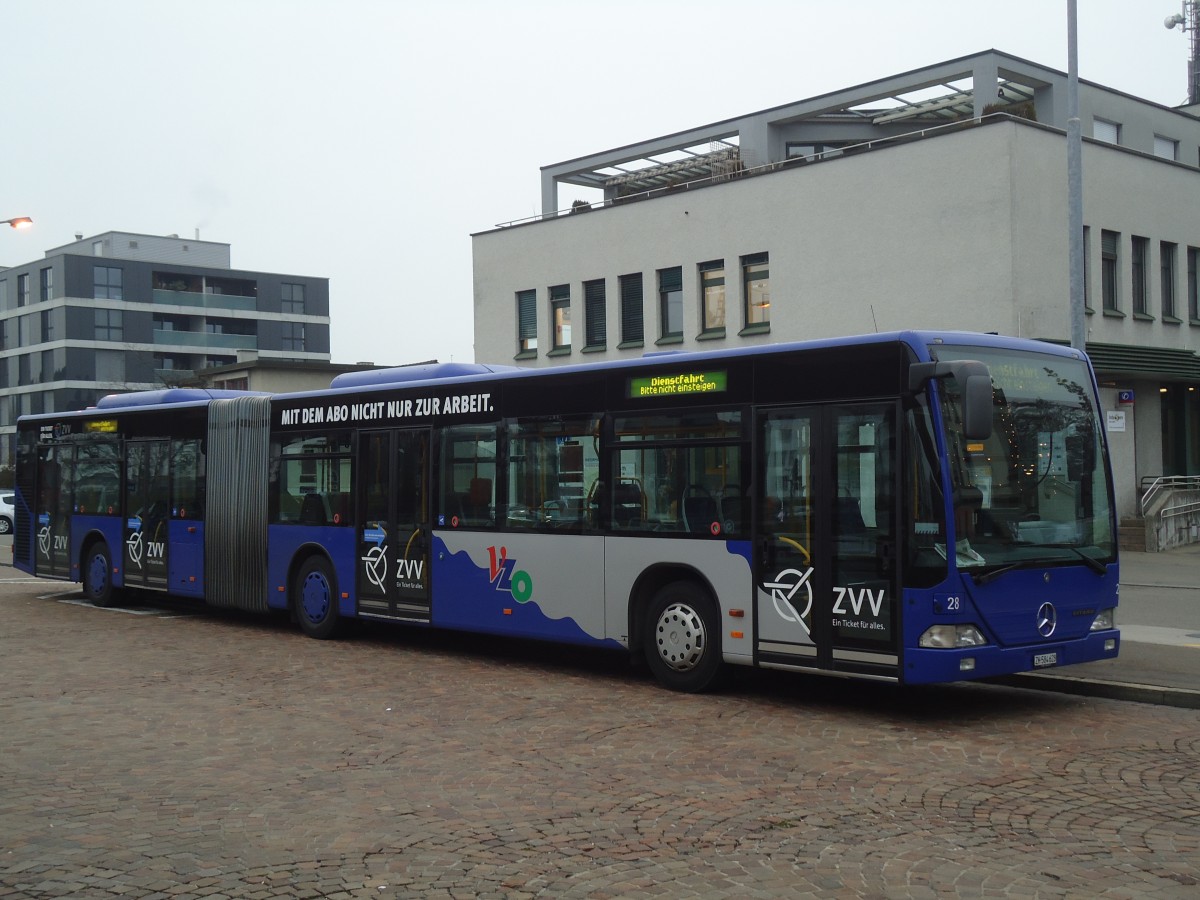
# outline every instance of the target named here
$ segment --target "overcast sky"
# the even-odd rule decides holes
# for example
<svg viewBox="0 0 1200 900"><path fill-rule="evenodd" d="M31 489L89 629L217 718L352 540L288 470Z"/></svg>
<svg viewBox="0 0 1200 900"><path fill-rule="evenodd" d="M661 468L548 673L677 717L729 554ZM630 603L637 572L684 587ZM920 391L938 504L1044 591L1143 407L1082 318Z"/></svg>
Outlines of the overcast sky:
<svg viewBox="0 0 1200 900"><path fill-rule="evenodd" d="M628 2L411 0L2 0L0 22L5 81L0 152L0 217L33 216L34 229L0 232L0 266L28 262L73 239L112 230L194 237L231 243L233 267L330 278L333 361L399 363L426 359L473 360L470 234L540 211L539 167L993 48L1066 71L1066 0L917 0ZM1173 107L1186 100L1188 36L1163 25L1180 0L1078 0L1080 77Z"/></svg>

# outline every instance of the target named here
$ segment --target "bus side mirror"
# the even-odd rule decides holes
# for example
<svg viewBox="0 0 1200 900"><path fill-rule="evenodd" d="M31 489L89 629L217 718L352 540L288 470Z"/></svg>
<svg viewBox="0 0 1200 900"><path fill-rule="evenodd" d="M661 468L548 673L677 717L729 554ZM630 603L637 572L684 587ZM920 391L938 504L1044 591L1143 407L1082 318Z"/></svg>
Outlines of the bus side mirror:
<svg viewBox="0 0 1200 900"><path fill-rule="evenodd" d="M970 360L953 360L955 361L915 363L909 367L909 390L915 392L920 391L929 380L952 377L959 383L962 393L962 416L964 436L970 440L986 440L992 434L992 408L993 390L990 375L985 364Z"/></svg>

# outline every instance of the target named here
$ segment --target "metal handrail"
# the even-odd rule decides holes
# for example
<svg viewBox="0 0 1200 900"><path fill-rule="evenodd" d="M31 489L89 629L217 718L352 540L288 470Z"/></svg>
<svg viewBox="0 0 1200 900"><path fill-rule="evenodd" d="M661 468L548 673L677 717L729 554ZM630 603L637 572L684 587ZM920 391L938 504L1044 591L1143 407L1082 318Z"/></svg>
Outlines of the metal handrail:
<svg viewBox="0 0 1200 900"><path fill-rule="evenodd" d="M1200 501L1192 501L1177 506L1165 507L1159 511L1158 516L1161 520L1171 517L1190 514L1200 510Z"/></svg>
<svg viewBox="0 0 1200 900"><path fill-rule="evenodd" d="M653 188L638 193L588 203L585 207L563 209L496 224L494 228L501 229L552 219L573 213L578 209L594 210L652 197L656 195L703 187L737 178L760 175L801 164L822 161L855 152L926 138L936 133L955 129L960 130L986 124L1017 118L1009 113L997 112L981 116L935 125L915 131L875 138L838 148L834 151L821 151L808 155L773 161L732 172L717 173L677 184Z"/></svg>
<svg viewBox="0 0 1200 900"><path fill-rule="evenodd" d="M1143 493L1139 503L1139 514L1144 517L1158 495L1165 490L1195 490L1200 491L1200 476L1144 476L1141 482Z"/></svg>

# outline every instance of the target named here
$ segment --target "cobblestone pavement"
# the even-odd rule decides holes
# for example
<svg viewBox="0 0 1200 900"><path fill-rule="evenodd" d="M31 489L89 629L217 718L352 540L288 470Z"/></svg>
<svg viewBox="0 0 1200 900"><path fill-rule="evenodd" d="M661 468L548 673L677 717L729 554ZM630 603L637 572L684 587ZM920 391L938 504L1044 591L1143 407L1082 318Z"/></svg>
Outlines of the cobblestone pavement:
<svg viewBox="0 0 1200 900"><path fill-rule="evenodd" d="M664 691L618 656L401 629L364 629L344 642L313 642L279 619L100 610L45 595L59 586L0 584L0 897L324 898L437 897L1196 897L1200 878L1200 711L994 687L962 685L902 692L892 686L747 672L721 695L683 696Z"/></svg>

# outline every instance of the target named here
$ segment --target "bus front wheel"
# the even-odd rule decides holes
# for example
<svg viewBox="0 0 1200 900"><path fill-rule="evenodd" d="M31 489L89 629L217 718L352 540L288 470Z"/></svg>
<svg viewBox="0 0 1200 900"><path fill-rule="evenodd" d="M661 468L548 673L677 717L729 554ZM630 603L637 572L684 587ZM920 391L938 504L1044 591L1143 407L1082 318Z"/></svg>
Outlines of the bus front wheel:
<svg viewBox="0 0 1200 900"><path fill-rule="evenodd" d="M106 541L98 541L89 546L86 552L83 564L83 588L85 596L95 607L109 607L114 601L116 591L113 586L111 553Z"/></svg>
<svg viewBox="0 0 1200 900"><path fill-rule="evenodd" d="M676 582L663 587L654 597L647 612L643 645L647 663L655 676L665 687L682 692L700 692L716 686L722 667L720 640L716 607L710 596L696 585L686 582Z"/></svg>
<svg viewBox="0 0 1200 900"><path fill-rule="evenodd" d="M340 628L335 579L326 558L319 556L311 556L303 563L297 572L293 586L292 598L295 614L304 633L313 638L326 639L334 637Z"/></svg>

